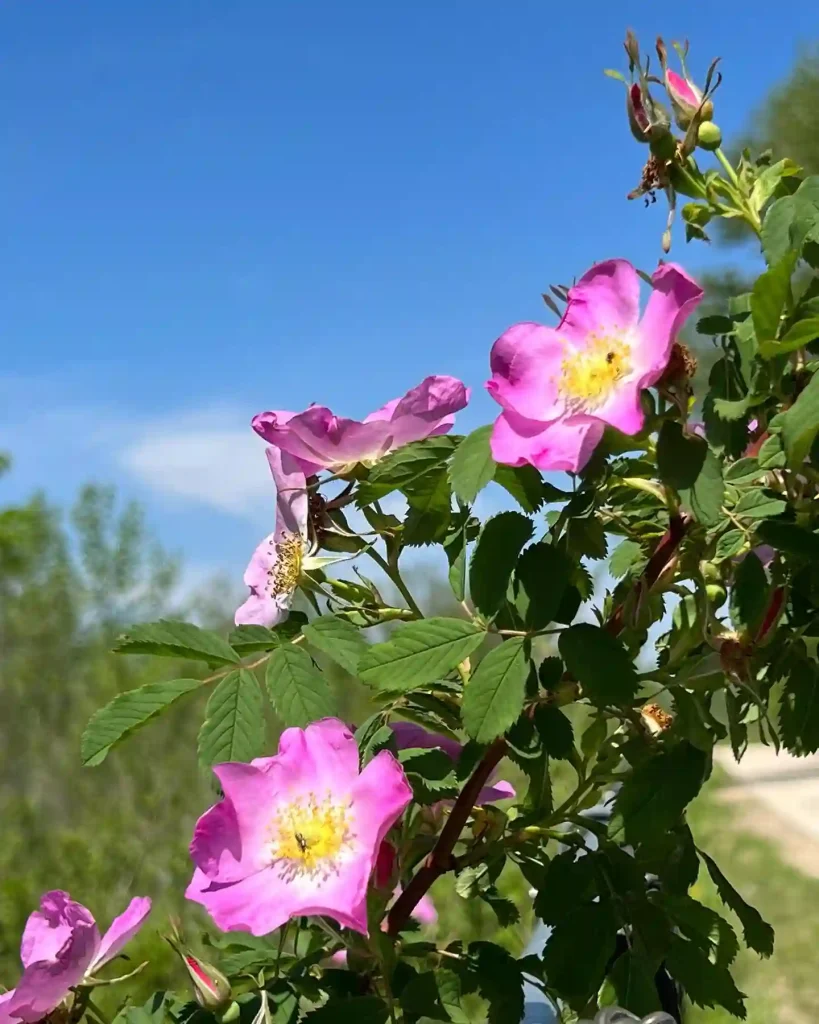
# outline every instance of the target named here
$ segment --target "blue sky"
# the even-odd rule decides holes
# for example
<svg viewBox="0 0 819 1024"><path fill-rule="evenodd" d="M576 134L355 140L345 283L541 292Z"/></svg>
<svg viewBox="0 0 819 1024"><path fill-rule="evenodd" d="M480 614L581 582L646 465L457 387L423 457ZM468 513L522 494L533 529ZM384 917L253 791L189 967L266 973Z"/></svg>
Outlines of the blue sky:
<svg viewBox="0 0 819 1024"><path fill-rule="evenodd" d="M159 536L198 570L222 567L239 577L253 544L269 526L273 499L262 453L247 424L256 411L320 402L348 415L362 415L434 372L456 374L472 385L475 398L461 425L470 429L494 413L482 390L490 344L511 322L548 317L539 296L550 282L568 281L596 260L619 254L650 270L658 258L665 208L625 202L645 155L625 128L622 87L601 75L603 66L624 67L621 39L630 24L649 50L653 36L691 37L693 70L702 74L712 56L722 55L725 81L717 97L717 120L730 137L817 29L807 5L797 5L760 41L759 25L769 23L770 5L750 0L739 18L728 5L550 4L542 0L420 0L386 3L381 0L4 0L0 7L0 93L4 96L0 164L4 238L0 308L0 447L12 450L16 469L2 484L3 503L41 487L65 502L85 479L116 482L124 495L144 500ZM679 233L672 256L695 270L716 260L703 246L686 247Z"/></svg>

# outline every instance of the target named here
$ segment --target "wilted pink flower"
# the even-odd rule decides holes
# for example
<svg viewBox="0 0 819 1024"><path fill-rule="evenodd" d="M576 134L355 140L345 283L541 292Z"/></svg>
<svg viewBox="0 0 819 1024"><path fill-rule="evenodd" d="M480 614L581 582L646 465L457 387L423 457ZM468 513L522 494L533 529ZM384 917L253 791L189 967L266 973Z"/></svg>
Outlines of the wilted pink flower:
<svg viewBox="0 0 819 1024"><path fill-rule="evenodd" d="M503 409L495 424L491 440L492 455L497 462L517 466L528 462L542 470L577 471L583 468L601 438L606 423L628 435L637 434L645 422L640 400L641 390L658 381L666 366L676 334L704 292L679 266L669 263L658 267L652 278L653 290L641 319L639 311L639 276L627 260L615 259L595 264L571 290L563 319L555 330L532 322L517 324L504 333L493 345L490 362L493 375L486 387Z"/></svg>
<svg viewBox="0 0 819 1024"><path fill-rule="evenodd" d="M224 763L214 768L225 796L198 820L190 850L196 868L186 897L202 904L222 930L244 930L260 936L273 931L295 915L324 915L367 935L366 893L380 844L413 796L402 767L389 751L381 751L359 772L359 752L352 734L340 720L326 718L303 729L289 728L282 734L277 755L249 763Z"/></svg>
<svg viewBox="0 0 819 1024"><path fill-rule="evenodd" d="M361 421L338 417L328 408L315 405L300 413L270 411L257 414L252 421L253 429L269 443L298 458L309 475L323 468L338 471L358 463L372 464L389 452L408 443L448 432L454 424L454 414L465 407L469 398L469 391L461 381L449 376L430 376L399 399L394 399Z"/></svg>
<svg viewBox="0 0 819 1024"><path fill-rule="evenodd" d="M22 976L15 989L0 995L0 1024L15 1024L19 1021L37 1022L50 1013L69 995L70 991L115 957L141 927L151 908L151 900L145 897L133 899L122 915L116 918L102 938L92 915L84 906L72 900L66 892L56 890L45 893L41 898L40 909L29 916L21 941Z"/></svg>
<svg viewBox="0 0 819 1024"><path fill-rule="evenodd" d="M256 624L271 627L286 617L302 573L340 561L338 557L318 557L314 555L308 529L309 502L305 476L298 459L272 446L265 451L276 486L276 528L258 545L244 574L244 582L250 589L250 595L235 613L235 625Z"/></svg>
<svg viewBox="0 0 819 1024"><path fill-rule="evenodd" d="M389 724L394 733L399 750L415 748L422 749L440 748L454 764L459 760L463 747L457 740L429 731L414 722L396 721ZM500 800L513 798L517 793L510 783L501 780L496 783L485 786L480 792L477 803L482 806Z"/></svg>

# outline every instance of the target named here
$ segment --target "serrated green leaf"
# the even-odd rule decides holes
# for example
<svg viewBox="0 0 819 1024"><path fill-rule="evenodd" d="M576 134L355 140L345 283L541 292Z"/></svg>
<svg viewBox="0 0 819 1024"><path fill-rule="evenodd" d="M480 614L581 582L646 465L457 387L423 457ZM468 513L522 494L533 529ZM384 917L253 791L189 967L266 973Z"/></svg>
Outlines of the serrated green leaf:
<svg viewBox="0 0 819 1024"><path fill-rule="evenodd" d="M544 749L548 756L560 760L570 758L574 750L574 737L572 723L559 708L541 704L536 707L534 718L534 723L543 744Z"/></svg>
<svg viewBox="0 0 819 1024"><path fill-rule="evenodd" d="M523 980L517 963L508 951L493 943L485 942L475 942L470 944L469 951L474 960L475 979L480 993L488 1003L487 1024L519 1024L523 1016L524 1009Z"/></svg>
<svg viewBox="0 0 819 1024"><path fill-rule="evenodd" d="M784 414L782 425L782 438L789 466L795 469L801 465L808 454L819 430L819 372L810 379L807 386L798 397L796 401Z"/></svg>
<svg viewBox="0 0 819 1024"><path fill-rule="evenodd" d="M657 446L657 465L661 480L675 489L679 494L684 508L693 514L698 521L707 526L715 525L720 520L724 489L721 466L703 438L683 435L681 424L673 421L666 421L661 428Z"/></svg>
<svg viewBox="0 0 819 1024"><path fill-rule="evenodd" d="M555 619L571 577L573 566L563 551L551 544L539 543L530 546L521 555L516 565L515 578L519 594L517 602L527 629L537 630L545 627Z"/></svg>
<svg viewBox="0 0 819 1024"><path fill-rule="evenodd" d="M769 598L769 587L765 571L759 558L754 552L750 550L736 568L730 596L731 621L736 629L744 629L748 634L753 636L766 610Z"/></svg>
<svg viewBox="0 0 819 1024"><path fill-rule="evenodd" d="M664 895L662 904L682 934L695 943L720 966L729 967L735 959L739 951L739 942L733 929L728 922L713 910L703 905L686 894Z"/></svg>
<svg viewBox="0 0 819 1024"><path fill-rule="evenodd" d="M454 798L458 791L458 782L452 761L443 750L434 748L415 749L410 748L399 751L399 758L412 788L416 802L427 805L435 803L440 800Z"/></svg>
<svg viewBox="0 0 819 1024"><path fill-rule="evenodd" d="M781 356L805 347L819 338L819 317L808 317L793 324L781 338L760 343L759 348L760 356L765 359Z"/></svg>
<svg viewBox="0 0 819 1024"><path fill-rule="evenodd" d="M477 609L486 615L492 616L499 610L505 598L511 577L522 549L531 538L534 528L532 521L518 512L508 511L491 517L484 525L475 548L470 565L470 596Z"/></svg>
<svg viewBox="0 0 819 1024"><path fill-rule="evenodd" d="M266 675L266 686L270 700L276 712L286 726L304 727L314 721L335 715L336 709L331 689L324 676L318 671L309 655L299 647L286 645L273 652L267 664Z"/></svg>
<svg viewBox="0 0 819 1024"><path fill-rule="evenodd" d="M439 435L402 446L382 459L371 469L368 479L360 484L356 492L356 502L360 507L387 495L398 488L402 490L418 481L426 474L443 466L447 461L462 438L452 435Z"/></svg>
<svg viewBox="0 0 819 1024"><path fill-rule="evenodd" d="M754 488L744 493L733 510L736 516L756 519L769 518L777 515L784 511L787 506L785 501L775 492L758 488Z"/></svg>
<svg viewBox="0 0 819 1024"><path fill-rule="evenodd" d="M265 723L262 697L258 682L252 674L244 670L238 670L230 673L221 680L209 698L204 721L198 736L198 750L200 763L207 768L219 763L234 761L248 762L263 753L265 740Z"/></svg>
<svg viewBox="0 0 819 1024"><path fill-rule="evenodd" d="M749 482L761 476L762 470L756 458L748 457L744 457L726 468L724 476L726 483L739 484Z"/></svg>
<svg viewBox="0 0 819 1024"><path fill-rule="evenodd" d="M666 964L671 975L680 983L687 995L695 1004L705 1007L721 1006L737 1017L745 1018L746 1013L743 995L737 988L727 968L712 963L704 952L694 943L675 934L666 960Z"/></svg>
<svg viewBox="0 0 819 1024"><path fill-rule="evenodd" d="M176 703L179 698L203 685L201 680L191 679L179 679L146 684L136 689L119 694L108 704L94 713L83 732L81 744L81 759L84 766L95 766L100 764L114 746L138 729Z"/></svg>
<svg viewBox="0 0 819 1024"><path fill-rule="evenodd" d="M600 627L586 623L579 623L560 634L559 649L568 670L582 685L584 695L596 704L627 703L634 699L638 686L637 674L631 660L620 642Z"/></svg>
<svg viewBox="0 0 819 1024"><path fill-rule="evenodd" d="M708 762L706 754L684 740L672 748L663 750L638 764L624 782L617 796L608 829L609 836L616 841L634 845L657 837L676 826L685 807L698 793L703 783Z"/></svg>
<svg viewBox="0 0 819 1024"><path fill-rule="evenodd" d="M482 628L469 621L451 618L435 617L399 626L389 641L371 646L359 661L358 676L365 682L386 691L398 692L429 684L443 677L480 646L486 634Z"/></svg>
<svg viewBox="0 0 819 1024"><path fill-rule="evenodd" d="M493 480L505 489L526 513L531 514L539 510L545 502L567 501L571 494L562 491L542 478L540 472L530 465L515 467L497 464Z"/></svg>
<svg viewBox="0 0 819 1024"><path fill-rule="evenodd" d="M534 906L538 918L547 924L554 925L573 913L576 908L591 900L596 893L596 876L597 854L591 854L579 856L575 850L565 850L548 862L545 875L537 893Z"/></svg>
<svg viewBox="0 0 819 1024"><path fill-rule="evenodd" d="M751 297L751 313L758 342L768 341L776 338L780 324L780 318L790 295L790 281L797 258L797 252L787 252L766 271L758 277L753 286Z"/></svg>
<svg viewBox="0 0 819 1024"><path fill-rule="evenodd" d="M525 684L528 668L524 638L516 637L498 645L483 658L469 681L464 693L462 709L463 725L468 735L480 743L488 743L504 733L518 717L522 709L525 693Z"/></svg>
<svg viewBox="0 0 819 1024"><path fill-rule="evenodd" d="M468 533L470 517L468 511L462 510L451 519L448 536L442 542L449 566L448 578L454 594L459 601L464 601L466 592L466 576Z"/></svg>
<svg viewBox="0 0 819 1024"><path fill-rule="evenodd" d="M786 678L781 698L779 717L780 730L783 746L797 756L804 756L815 753L819 748L819 669L815 662L797 661Z"/></svg>
<svg viewBox="0 0 819 1024"><path fill-rule="evenodd" d="M581 1009L603 981L607 966L615 950L619 921L610 900L602 900L577 906L570 915L560 919L551 932L543 953L544 975L547 985L557 991L574 1009Z"/></svg>
<svg viewBox="0 0 819 1024"><path fill-rule="evenodd" d="M491 424L479 428L464 438L456 450L451 461L449 472L453 492L465 504L472 504L480 491L494 478L496 465L492 457L490 447L490 438L493 428Z"/></svg>
<svg viewBox="0 0 819 1024"><path fill-rule="evenodd" d="M757 460L760 468L767 471L771 469L784 467L787 460L783 449L781 436L778 434L773 434L762 443L757 456Z"/></svg>
<svg viewBox="0 0 819 1024"><path fill-rule="evenodd" d="M819 535L792 523L775 520L763 520L756 525L756 535L761 542L788 553L806 558L819 560Z"/></svg>
<svg viewBox="0 0 819 1024"><path fill-rule="evenodd" d="M229 644L216 634L189 623L173 620L160 620L155 622L133 625L128 632L119 637L113 648L116 653L133 654L146 654L203 661L212 666L231 665L239 662L239 657Z"/></svg>
<svg viewBox="0 0 819 1024"><path fill-rule="evenodd" d="M800 253L805 242L819 239L819 176L813 176L805 179L793 195L782 197L772 204L764 219L762 227L762 243L764 252L769 265L776 264L791 252Z"/></svg>
<svg viewBox="0 0 819 1024"><path fill-rule="evenodd" d="M413 483L404 487L403 491L409 503L409 510L404 522L402 538L404 545L417 546L434 543L441 540L447 532L451 519L451 492L446 467L442 466L438 469L429 472Z"/></svg>
<svg viewBox="0 0 819 1024"><path fill-rule="evenodd" d="M742 548L745 543L745 534L739 530L730 530L720 536L715 549L715 558L719 561L734 557Z"/></svg>
<svg viewBox="0 0 819 1024"><path fill-rule="evenodd" d="M635 541L624 540L616 547L609 560L609 572L616 580L621 578L645 561L645 556L641 545Z"/></svg>
<svg viewBox="0 0 819 1024"><path fill-rule="evenodd" d="M658 997L655 979L655 963L631 948L616 959L603 988L600 1002L600 1006L615 1005L629 1008L630 1012L644 1017L657 1010ZM611 992L610 1000L606 998L608 988Z"/></svg>
<svg viewBox="0 0 819 1024"><path fill-rule="evenodd" d="M754 403L753 396L749 394L738 400L730 400L719 398L715 398L713 402L713 408L717 416L721 419L730 422L744 418Z"/></svg>
<svg viewBox="0 0 819 1024"><path fill-rule="evenodd" d="M696 329L698 333L708 336L718 336L731 334L734 330L734 323L731 318L723 315L716 314L700 318L697 322Z"/></svg>
<svg viewBox="0 0 819 1024"><path fill-rule="evenodd" d="M229 644L242 656L255 652L271 650L285 643L289 643L300 633L308 618L303 612L291 611L286 620L272 629L258 625L241 625L232 630L228 638Z"/></svg>
<svg viewBox="0 0 819 1024"><path fill-rule="evenodd" d="M761 916L758 911L747 903L731 884L711 856L700 850L696 850L705 864L722 902L735 913L741 924L746 945L763 957L771 957L774 947L774 930Z"/></svg>
<svg viewBox="0 0 819 1024"><path fill-rule="evenodd" d="M304 627L304 633L309 643L330 657L351 675L357 675L359 659L369 646L358 628L334 615L324 615L314 620Z"/></svg>

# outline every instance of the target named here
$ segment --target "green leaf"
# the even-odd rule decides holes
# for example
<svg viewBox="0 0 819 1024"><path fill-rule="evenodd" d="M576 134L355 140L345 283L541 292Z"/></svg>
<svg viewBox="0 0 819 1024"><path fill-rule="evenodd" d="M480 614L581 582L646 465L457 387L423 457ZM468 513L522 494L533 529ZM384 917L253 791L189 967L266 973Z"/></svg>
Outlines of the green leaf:
<svg viewBox="0 0 819 1024"><path fill-rule="evenodd" d="M548 756L559 760L571 758L574 748L574 736L571 722L565 714L558 708L541 704L536 707L534 718L534 723L543 744L544 749Z"/></svg>
<svg viewBox="0 0 819 1024"><path fill-rule="evenodd" d="M692 514L698 521L707 526L715 525L720 520L724 489L721 467L719 462L703 438L683 435L681 424L667 420L663 425L657 442L657 458L658 470L661 480L675 489L679 494L684 508Z"/></svg>
<svg viewBox="0 0 819 1024"><path fill-rule="evenodd" d="M273 629L268 628L258 625L245 625L239 626L232 630L228 638L230 645L242 656L255 652L271 650L285 643L290 643L294 637L298 635L307 621L307 617L303 612L291 611L286 620Z"/></svg>
<svg viewBox="0 0 819 1024"><path fill-rule="evenodd" d="M666 961L666 965L670 973L681 985L687 996L696 1004L703 1007L721 1006L735 1016L742 1018L746 1016L743 994L737 989L728 968L711 963L706 954L693 942L675 934Z"/></svg>
<svg viewBox="0 0 819 1024"><path fill-rule="evenodd" d="M616 547L609 560L609 572L614 578L619 579L625 576L634 568L641 565L646 559L641 545L635 541L624 540Z"/></svg>
<svg viewBox="0 0 819 1024"><path fill-rule="evenodd" d="M805 179L793 195L782 197L772 204L764 219L762 227L762 243L764 252L769 265L778 263L792 251L798 254L806 242L819 239L819 176L813 176Z"/></svg>
<svg viewBox="0 0 819 1024"><path fill-rule="evenodd" d="M572 915L577 907L591 900L596 893L596 876L597 854L591 854L578 856L575 850L566 850L553 858L548 864L544 878L539 887L534 906L537 917L548 925L556 925L565 918Z"/></svg>
<svg viewBox="0 0 819 1024"><path fill-rule="evenodd" d="M610 838L632 845L657 837L674 828L688 803L698 794L704 781L708 760L706 754L685 740L671 748L662 750L638 764L625 781L617 796L608 829Z"/></svg>
<svg viewBox="0 0 819 1024"><path fill-rule="evenodd" d="M286 726L304 727L316 720L336 715L336 708L331 689L325 678L316 668L312 660L304 650L292 645L286 645L273 652L268 662L266 672L266 684L269 697L276 712Z"/></svg>
<svg viewBox="0 0 819 1024"><path fill-rule="evenodd" d="M358 628L334 615L324 615L305 626L303 630L308 642L331 658L351 675L357 675L359 659L369 646Z"/></svg>
<svg viewBox="0 0 819 1024"><path fill-rule="evenodd" d="M480 994L489 1002L487 1024L519 1024L523 1017L524 1011L523 980L517 962L508 951L493 943L485 942L470 943L469 952L474 957L475 977Z"/></svg>
<svg viewBox="0 0 819 1024"><path fill-rule="evenodd" d="M399 1000L401 1006L407 1014L413 1014L411 1019L424 1018L431 1021L445 1021L454 1024L469 1024L469 1019L462 1009L460 999L460 982L455 972L438 969L418 974L409 981L401 990Z"/></svg>
<svg viewBox="0 0 819 1024"><path fill-rule="evenodd" d="M758 277L753 286L751 300L751 312L756 336L759 342L775 339L779 331L781 315L790 296L790 281L798 254L789 252Z"/></svg>
<svg viewBox="0 0 819 1024"><path fill-rule="evenodd" d="M782 439L790 467L796 469L801 465L808 454L819 429L819 374L814 374L807 386L801 393L794 404L786 411L783 418Z"/></svg>
<svg viewBox="0 0 819 1024"><path fill-rule="evenodd" d="M472 622L453 618L435 617L399 626L389 641L371 646L360 659L358 673L360 680L386 691L398 692L429 684L445 676L481 645L486 634L484 630Z"/></svg>
<svg viewBox="0 0 819 1024"><path fill-rule="evenodd" d="M467 436L460 444L454 454L450 466L450 479L453 491L460 501L466 504L472 504L480 491L493 479L495 472L495 463L492 458L490 447L490 438L493 428L492 424L478 428Z"/></svg>
<svg viewBox="0 0 819 1024"><path fill-rule="evenodd" d="M745 534L739 530L730 530L719 537L715 551L715 558L719 561L734 557L742 548L745 543Z"/></svg>
<svg viewBox="0 0 819 1024"><path fill-rule="evenodd" d="M760 469L765 470L784 467L787 460L783 449L781 436L778 434L773 434L764 441L759 450L757 459Z"/></svg>
<svg viewBox="0 0 819 1024"><path fill-rule="evenodd" d="M720 966L729 967L735 959L739 951L739 942L733 929L727 921L713 910L698 902L686 894L676 894L663 896L663 905L678 928L687 938L694 942Z"/></svg>
<svg viewBox="0 0 819 1024"><path fill-rule="evenodd" d="M412 788L415 800L422 804L433 804L440 800L454 798L459 790L453 762L442 749L421 749L409 748L399 751L399 758Z"/></svg>
<svg viewBox="0 0 819 1024"><path fill-rule="evenodd" d="M783 178L798 175L801 169L794 161L786 158L766 168L759 174L754 184L750 198L753 209L760 211L775 192Z"/></svg>
<svg viewBox="0 0 819 1024"><path fill-rule="evenodd" d="M819 748L819 668L814 662L797 661L786 678L781 698L779 717L780 729L783 745L797 756L804 756L815 753Z"/></svg>
<svg viewBox="0 0 819 1024"><path fill-rule="evenodd" d="M521 550L531 538L534 528L531 520L517 512L507 511L491 517L484 525L475 548L470 565L470 596L477 609L486 615L492 616L499 610L505 598L511 577Z"/></svg>
<svg viewBox="0 0 819 1024"><path fill-rule="evenodd" d="M601 901L578 906L567 916L560 919L551 932L543 953L544 975L548 986L554 989L574 1008L579 1010L600 986L610 959L614 953L619 920L609 900Z"/></svg>
<svg viewBox="0 0 819 1024"><path fill-rule="evenodd" d="M638 686L637 674L631 660L620 642L600 627L582 622L567 629L560 635L559 649L568 670L582 685L584 695L596 704L629 703L635 696Z"/></svg>
<svg viewBox="0 0 819 1024"><path fill-rule="evenodd" d="M463 601L466 593L466 582L467 546L469 538L469 527L470 517L467 510L461 510L452 517L448 534L442 543L449 565L448 578L454 594L459 601Z"/></svg>
<svg viewBox="0 0 819 1024"><path fill-rule="evenodd" d="M133 625L129 632L122 634L115 643L114 649L115 653L136 654L146 654L203 661L212 666L237 664L240 659L236 652L218 635L189 623L172 620L160 620L156 622Z"/></svg>
<svg viewBox="0 0 819 1024"><path fill-rule="evenodd" d="M539 471L530 465L518 467L499 465L495 468L494 481L504 488L525 512L530 514L539 510L545 502L566 501L571 495L543 480Z"/></svg>
<svg viewBox="0 0 819 1024"><path fill-rule="evenodd" d="M756 458L748 457L744 457L727 467L724 475L726 483L739 484L748 482L758 478L762 475L762 470Z"/></svg>
<svg viewBox="0 0 819 1024"><path fill-rule="evenodd" d="M409 509L404 525L402 538L405 545L411 546L431 544L441 540L447 532L451 518L451 494L449 481L445 466L424 475L420 480L404 487L403 492L408 499Z"/></svg>
<svg viewBox="0 0 819 1024"><path fill-rule="evenodd" d="M698 854L705 864L721 900L737 917L742 925L745 944L763 957L771 957L774 947L774 930L761 916L757 910L749 905L734 888L711 857L699 849Z"/></svg>
<svg viewBox="0 0 819 1024"><path fill-rule="evenodd" d="M108 704L94 713L83 732L81 744L81 759L84 766L96 766L103 762L110 750L129 735L163 712L183 696L203 685L201 680L191 679L178 679L153 683L119 694Z"/></svg>
<svg viewBox="0 0 819 1024"><path fill-rule="evenodd" d="M522 593L518 600L527 629L537 630L545 627L555 619L571 577L573 567L563 551L551 544L537 543L527 548L519 558L516 569L516 581L519 589Z"/></svg>
<svg viewBox="0 0 819 1024"><path fill-rule="evenodd" d="M504 733L517 719L523 706L528 665L523 637L516 637L503 642L488 653L479 664L464 692L462 711L463 725L468 735L480 743L488 743Z"/></svg>
<svg viewBox="0 0 819 1024"><path fill-rule="evenodd" d="M731 318L723 315L711 315L699 319L696 325L696 329L699 334L710 336L718 336L731 334L734 330L734 323Z"/></svg>
<svg viewBox="0 0 819 1024"><path fill-rule="evenodd" d="M344 999L331 999L322 1007L306 1014L302 1019L305 1024L363 1024L386 1024L390 1016L387 1004L377 996L361 996Z"/></svg>
<svg viewBox="0 0 819 1024"><path fill-rule="evenodd" d="M760 623L767 607L769 598L769 586L765 571L759 558L754 552L750 550L736 568L730 598L731 621L736 629L745 629L750 635L754 635L757 627Z"/></svg>
<svg viewBox="0 0 819 1024"><path fill-rule="evenodd" d="M265 724L262 695L256 678L246 670L232 671L220 681L208 700L205 718L198 737L199 762L205 767L229 761L249 761L263 753L265 741Z"/></svg>
<svg viewBox="0 0 819 1024"><path fill-rule="evenodd" d="M719 398L715 398L713 402L713 410L720 419L730 422L744 418L754 403L753 396L749 394L738 400L730 400Z"/></svg>
<svg viewBox="0 0 819 1024"><path fill-rule="evenodd" d="M762 358L768 359L787 354L791 352L805 347L819 337L819 317L809 317L795 322L780 339L762 342L759 346L759 353Z"/></svg>
<svg viewBox="0 0 819 1024"><path fill-rule="evenodd" d="M819 560L819 535L792 523L775 520L764 520L756 525L756 535L762 543L770 545L778 550L806 558Z"/></svg>
<svg viewBox="0 0 819 1024"><path fill-rule="evenodd" d="M356 501L359 507L379 499L397 489L403 489L419 480L426 474L443 466L447 461L460 441L460 437L449 435L440 435L405 445L383 458L371 469L368 479L360 484L356 493Z"/></svg>
<svg viewBox="0 0 819 1024"><path fill-rule="evenodd" d="M612 996L611 1002L601 999L601 1005L616 1005L627 1008L633 1013L644 1017L657 1010L658 1002L658 994L655 979L655 965L648 958L630 948L617 958L608 976L606 988L611 986Z"/></svg>
<svg viewBox="0 0 819 1024"><path fill-rule="evenodd" d="M743 494L734 509L734 515L750 518L767 518L778 515L786 509L786 503L776 492L758 488L754 488Z"/></svg>

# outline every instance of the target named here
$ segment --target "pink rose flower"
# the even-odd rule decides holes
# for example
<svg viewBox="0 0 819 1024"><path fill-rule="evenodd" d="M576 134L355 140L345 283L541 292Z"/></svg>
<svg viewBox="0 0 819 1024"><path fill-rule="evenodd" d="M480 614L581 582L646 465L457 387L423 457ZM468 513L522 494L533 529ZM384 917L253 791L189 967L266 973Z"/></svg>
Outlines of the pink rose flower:
<svg viewBox="0 0 819 1024"><path fill-rule="evenodd" d="M702 298L703 290L677 264L660 265L652 277L653 290L641 319L639 309L639 276L631 264L621 258L595 264L569 292L569 301L562 320L556 329L533 323L519 323L505 332L493 345L490 362L493 375L485 387L503 410L495 424L491 440L493 458L500 463L517 466L529 463L542 470L579 471L588 462L607 424L630 436L640 431L645 420L640 401L640 391L658 381L666 367L676 335L686 319Z"/></svg>
<svg viewBox="0 0 819 1024"><path fill-rule="evenodd" d="M308 475L323 469L338 471L360 462L371 465L389 452L411 442L448 432L454 424L454 414L465 407L469 398L469 391L460 380L447 376L430 376L399 399L394 399L361 421L336 416L326 407L313 405L303 412L270 411L257 414L252 421L253 429L270 444L296 457Z"/></svg>
<svg viewBox="0 0 819 1024"><path fill-rule="evenodd" d="M29 916L21 941L21 957L24 970L16 988L0 995L0 1024L13 1024L39 1021L58 1007L74 987L79 985L115 957L141 927L151 909L151 900L146 897L134 898L121 916L114 920L105 935L101 937L93 916L84 906L72 900L67 892L55 890L45 893L41 898L40 909Z"/></svg>
<svg viewBox="0 0 819 1024"><path fill-rule="evenodd" d="M309 501L304 472L298 459L272 446L265 451L276 487L276 528L257 547L244 574L244 581L251 593L235 613L235 625L256 624L271 627L286 618L302 573L329 565L345 558L316 556L309 535Z"/></svg>
<svg viewBox="0 0 819 1024"><path fill-rule="evenodd" d="M411 800L412 792L403 770L392 754L382 750L359 772L359 751L350 729L337 719L324 719L303 729L291 728L282 732L277 755L247 763L225 763L214 768L225 796L198 820L190 849L196 867L186 897L203 905L221 930L246 930L257 936L270 933L296 915L327 915L342 925L367 934L366 892L382 840Z"/></svg>

